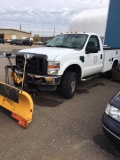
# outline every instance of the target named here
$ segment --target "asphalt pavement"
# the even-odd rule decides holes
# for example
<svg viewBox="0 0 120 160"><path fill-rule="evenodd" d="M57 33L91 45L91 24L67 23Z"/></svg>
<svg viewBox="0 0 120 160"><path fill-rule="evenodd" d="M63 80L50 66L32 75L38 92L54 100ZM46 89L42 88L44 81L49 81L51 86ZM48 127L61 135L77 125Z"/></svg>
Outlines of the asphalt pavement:
<svg viewBox="0 0 120 160"><path fill-rule="evenodd" d="M114 81L107 79L103 76L85 82L81 82L78 87L75 96L71 99L64 99L61 95L59 90L52 92L45 92L41 91L34 96L32 96L34 104L34 108L33 119L27 129L24 129L17 125L17 122L10 117L7 111L0 109L0 160L60 160L115 160L120 159L120 149L118 148L103 134L101 122L102 116L108 102L112 96L120 90L120 82ZM0 52L4 51L9 52L14 49L19 50L26 47L22 46L11 46L8 44L0 44ZM7 59L0 58L0 62L0 77L2 82L6 81L5 80L4 75L4 66L8 63ZM39 47L34 45L31 47ZM14 62L14 58L12 61ZM27 47L31 48L30 46Z"/></svg>

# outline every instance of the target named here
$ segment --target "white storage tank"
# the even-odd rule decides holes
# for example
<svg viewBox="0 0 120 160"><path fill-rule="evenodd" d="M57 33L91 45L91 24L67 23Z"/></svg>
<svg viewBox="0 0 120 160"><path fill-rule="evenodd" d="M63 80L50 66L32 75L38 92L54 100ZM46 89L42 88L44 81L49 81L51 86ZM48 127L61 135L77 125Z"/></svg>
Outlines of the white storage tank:
<svg viewBox="0 0 120 160"><path fill-rule="evenodd" d="M106 27L107 20L108 8L102 8L100 9L95 9L89 10L85 10L74 17L72 19L70 25L70 32L90 32L99 34L101 38L104 38Z"/></svg>

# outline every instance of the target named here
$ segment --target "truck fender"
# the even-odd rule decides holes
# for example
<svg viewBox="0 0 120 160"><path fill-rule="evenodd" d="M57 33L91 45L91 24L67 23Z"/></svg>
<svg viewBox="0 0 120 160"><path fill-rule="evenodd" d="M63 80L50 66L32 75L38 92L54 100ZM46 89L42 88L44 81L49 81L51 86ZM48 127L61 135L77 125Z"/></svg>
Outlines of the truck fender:
<svg viewBox="0 0 120 160"><path fill-rule="evenodd" d="M61 65L58 75L63 75L66 70L73 65L75 65L79 67L80 68L81 76L82 74L82 64L80 64L80 61L75 61L72 60L68 61ZM72 71L73 71L73 70L72 69Z"/></svg>

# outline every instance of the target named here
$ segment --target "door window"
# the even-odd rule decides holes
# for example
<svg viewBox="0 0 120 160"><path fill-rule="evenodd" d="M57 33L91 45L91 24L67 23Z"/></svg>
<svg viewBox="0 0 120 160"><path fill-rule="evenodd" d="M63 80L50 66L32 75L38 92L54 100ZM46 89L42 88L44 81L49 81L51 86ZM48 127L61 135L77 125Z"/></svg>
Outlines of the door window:
<svg viewBox="0 0 120 160"><path fill-rule="evenodd" d="M97 51L100 51L100 47L99 40L97 36L94 35L90 37L86 48L89 47L95 47L99 50Z"/></svg>

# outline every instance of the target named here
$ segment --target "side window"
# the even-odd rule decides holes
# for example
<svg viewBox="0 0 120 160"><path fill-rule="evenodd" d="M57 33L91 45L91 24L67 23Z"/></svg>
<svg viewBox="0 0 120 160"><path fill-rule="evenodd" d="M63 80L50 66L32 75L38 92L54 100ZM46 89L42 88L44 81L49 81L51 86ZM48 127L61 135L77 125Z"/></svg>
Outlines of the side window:
<svg viewBox="0 0 120 160"><path fill-rule="evenodd" d="M98 50L99 52L100 50L100 46L98 37L93 35L93 36L90 37L88 42L87 46L93 46L91 47L95 46Z"/></svg>

